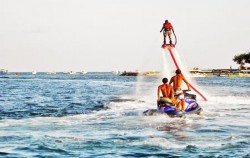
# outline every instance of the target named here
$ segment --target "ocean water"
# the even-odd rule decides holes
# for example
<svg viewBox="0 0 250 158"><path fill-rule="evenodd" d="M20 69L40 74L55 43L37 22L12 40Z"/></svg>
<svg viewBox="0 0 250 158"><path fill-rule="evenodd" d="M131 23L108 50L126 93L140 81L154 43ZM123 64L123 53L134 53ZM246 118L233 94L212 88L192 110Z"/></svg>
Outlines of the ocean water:
<svg viewBox="0 0 250 158"><path fill-rule="evenodd" d="M200 115L192 115L181 118L171 118L166 115L145 116L141 113L147 109L156 108L156 95L157 87L161 82L161 78L155 77L127 77L117 76L110 73L88 73L84 75L65 75L61 74L51 75L37 73L37 75L23 74L19 76L12 74L0 76L0 157L106 157L207 157L250 157L250 78L230 78L218 77L196 78L196 82L200 89L206 92L207 102L198 97L198 101L204 110Z"/></svg>

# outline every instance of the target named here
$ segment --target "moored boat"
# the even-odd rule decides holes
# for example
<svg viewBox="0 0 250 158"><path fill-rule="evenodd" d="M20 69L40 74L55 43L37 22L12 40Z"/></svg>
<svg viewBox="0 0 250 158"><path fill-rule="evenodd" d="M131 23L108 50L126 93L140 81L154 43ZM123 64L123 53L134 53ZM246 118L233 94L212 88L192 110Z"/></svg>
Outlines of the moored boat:
<svg viewBox="0 0 250 158"><path fill-rule="evenodd" d="M240 70L240 71L232 73L230 73L229 72L228 77L234 78L235 77L250 77L250 70Z"/></svg>
<svg viewBox="0 0 250 158"><path fill-rule="evenodd" d="M34 70L30 73L34 75L37 74L37 71Z"/></svg>
<svg viewBox="0 0 250 158"><path fill-rule="evenodd" d="M79 73L81 74L87 74L88 72L84 70Z"/></svg>
<svg viewBox="0 0 250 158"><path fill-rule="evenodd" d="M189 71L191 75L190 77L207 77L207 74L202 72L201 70L196 70L194 69Z"/></svg>
<svg viewBox="0 0 250 158"><path fill-rule="evenodd" d="M143 75L146 76L160 76L161 73L157 71L147 71L149 72L144 72Z"/></svg>
<svg viewBox="0 0 250 158"><path fill-rule="evenodd" d="M4 75L8 73L8 70L2 69L0 69L0 75Z"/></svg>
<svg viewBox="0 0 250 158"><path fill-rule="evenodd" d="M138 71L132 72L128 72L124 71L124 72L119 75L122 76L138 76L139 74L139 72Z"/></svg>

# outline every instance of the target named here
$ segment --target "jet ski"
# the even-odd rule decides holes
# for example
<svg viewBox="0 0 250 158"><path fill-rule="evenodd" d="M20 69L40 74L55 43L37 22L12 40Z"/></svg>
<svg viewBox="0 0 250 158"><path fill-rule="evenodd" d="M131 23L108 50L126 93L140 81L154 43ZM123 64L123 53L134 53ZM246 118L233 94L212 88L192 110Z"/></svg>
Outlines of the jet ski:
<svg viewBox="0 0 250 158"><path fill-rule="evenodd" d="M184 94L184 99L186 107L187 108L183 111L178 111L176 107L173 105L168 103L164 103L162 102L157 105L157 109L149 109L143 112L143 114L147 116L161 114L166 114L170 116L171 117L182 117L189 114L200 114L202 110L201 106L197 103L196 99L196 95L187 93Z"/></svg>

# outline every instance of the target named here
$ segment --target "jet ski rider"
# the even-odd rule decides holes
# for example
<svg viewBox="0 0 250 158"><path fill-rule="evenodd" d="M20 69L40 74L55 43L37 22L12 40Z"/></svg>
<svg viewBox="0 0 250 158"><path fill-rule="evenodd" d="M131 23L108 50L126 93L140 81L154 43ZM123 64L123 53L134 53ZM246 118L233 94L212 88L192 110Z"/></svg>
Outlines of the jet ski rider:
<svg viewBox="0 0 250 158"><path fill-rule="evenodd" d="M179 103L177 103L178 105L177 104L177 109L180 110L184 111L185 109L184 95L182 90L181 87L182 82L183 80L186 84L188 88L188 91L190 91L190 86L186 79L185 78L182 74L180 69L177 69L175 73L176 73L176 75L172 77L169 83L171 85L173 83L174 92L176 97L177 101L179 100Z"/></svg>
<svg viewBox="0 0 250 158"><path fill-rule="evenodd" d="M169 83L168 85L168 80L167 78L163 78L162 80L163 84L159 86L158 85L157 101L157 105L160 105L160 103L164 103L164 105L173 105L175 102L174 94L174 90L172 86ZM160 94L161 92L163 97L160 97Z"/></svg>

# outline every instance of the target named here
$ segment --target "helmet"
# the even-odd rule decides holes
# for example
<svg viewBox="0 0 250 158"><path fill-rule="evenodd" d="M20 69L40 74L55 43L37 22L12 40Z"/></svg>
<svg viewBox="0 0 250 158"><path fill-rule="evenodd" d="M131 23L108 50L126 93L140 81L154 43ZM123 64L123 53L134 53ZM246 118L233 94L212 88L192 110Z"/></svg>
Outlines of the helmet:
<svg viewBox="0 0 250 158"><path fill-rule="evenodd" d="M168 21L169 20L165 20L166 24Z"/></svg>

